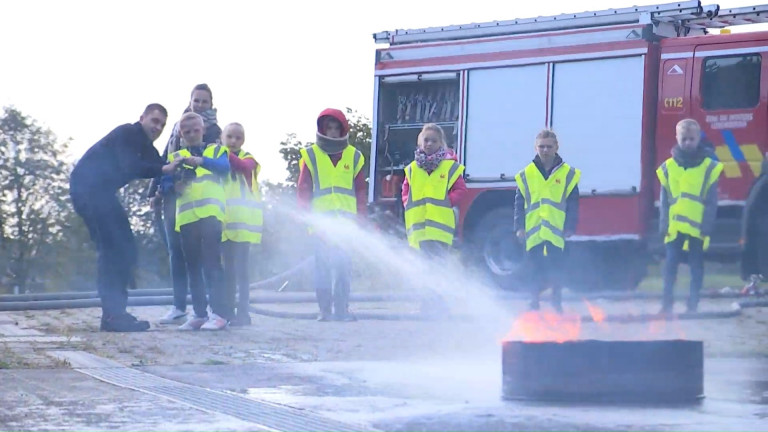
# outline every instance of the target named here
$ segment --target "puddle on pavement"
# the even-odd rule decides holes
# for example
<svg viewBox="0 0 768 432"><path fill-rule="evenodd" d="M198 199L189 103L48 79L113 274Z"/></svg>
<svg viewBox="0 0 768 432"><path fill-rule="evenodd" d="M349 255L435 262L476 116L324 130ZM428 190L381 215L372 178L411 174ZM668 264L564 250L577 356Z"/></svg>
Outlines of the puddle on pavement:
<svg viewBox="0 0 768 432"><path fill-rule="evenodd" d="M705 385L706 397L701 406L611 406L588 404L584 406L504 401L501 397L501 372L499 362L494 359L425 359L397 362L292 363L288 372L294 379L289 385L243 389L241 394L252 398L314 411L342 421L358 421L367 423L396 422L425 418L449 420L476 418L475 422L481 423L486 419L502 422L519 421L522 415L538 422L548 420L555 409L563 419L576 424L601 424L623 430L626 423L659 427L658 420L665 426L661 429L697 427L710 423L722 428L735 417L742 418L730 427L755 430L753 423L768 414L761 405L768 405L768 381L755 381L747 379L751 374L742 372L737 384L727 372L735 366L727 363L714 374L720 378L711 386Z"/></svg>
<svg viewBox="0 0 768 432"><path fill-rule="evenodd" d="M761 381L754 381L750 387L749 391L750 395L750 402L757 404L764 405L768 405L768 380Z"/></svg>

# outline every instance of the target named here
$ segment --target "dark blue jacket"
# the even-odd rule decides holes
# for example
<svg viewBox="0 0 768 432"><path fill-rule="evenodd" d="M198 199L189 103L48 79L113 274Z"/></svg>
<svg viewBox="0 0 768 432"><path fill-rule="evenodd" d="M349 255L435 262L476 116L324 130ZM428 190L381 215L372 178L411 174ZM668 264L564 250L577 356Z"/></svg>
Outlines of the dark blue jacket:
<svg viewBox="0 0 768 432"><path fill-rule="evenodd" d="M139 122L132 124L125 124L117 127L91 147L76 164L70 176L70 192L81 196L86 199L107 194L113 195L132 180L144 178L148 179L160 176L165 163L142 127Z"/></svg>
<svg viewBox="0 0 768 432"><path fill-rule="evenodd" d="M565 231L575 232L578 224L579 208L579 191L577 184L566 199L566 218L564 226ZM518 187L515 198L514 226L516 231L525 230L525 200ZM555 160L553 166L549 171L545 170L543 165L540 159L537 155L533 161L541 173L545 180L550 176L554 169L564 162L558 154Z"/></svg>

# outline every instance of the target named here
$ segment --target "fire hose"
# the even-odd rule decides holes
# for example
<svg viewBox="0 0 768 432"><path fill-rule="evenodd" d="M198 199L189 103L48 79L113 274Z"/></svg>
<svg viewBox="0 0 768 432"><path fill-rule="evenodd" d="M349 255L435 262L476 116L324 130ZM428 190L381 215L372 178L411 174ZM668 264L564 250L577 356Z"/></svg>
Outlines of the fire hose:
<svg viewBox="0 0 768 432"><path fill-rule="evenodd" d="M45 310L51 309L82 308L99 307L101 303L98 293L94 291L84 292L40 293L34 294L6 295L0 296L0 311ZM169 305L173 304L173 289L159 289L129 290L128 306L142 306ZM264 280L250 284L251 289L261 289L284 285L290 277L307 268L313 262L310 257L284 272ZM263 302L303 302L307 300L291 296L286 293L270 296L255 296L254 299Z"/></svg>

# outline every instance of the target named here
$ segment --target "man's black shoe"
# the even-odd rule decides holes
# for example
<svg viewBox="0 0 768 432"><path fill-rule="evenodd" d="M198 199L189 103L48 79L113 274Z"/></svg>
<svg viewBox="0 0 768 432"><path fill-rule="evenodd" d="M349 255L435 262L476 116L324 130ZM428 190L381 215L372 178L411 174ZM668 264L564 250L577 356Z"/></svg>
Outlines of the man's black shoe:
<svg viewBox="0 0 768 432"><path fill-rule="evenodd" d="M141 321L132 315L127 313L111 316L107 315L102 315L100 330L107 332L142 332L147 330L151 327L148 321Z"/></svg>

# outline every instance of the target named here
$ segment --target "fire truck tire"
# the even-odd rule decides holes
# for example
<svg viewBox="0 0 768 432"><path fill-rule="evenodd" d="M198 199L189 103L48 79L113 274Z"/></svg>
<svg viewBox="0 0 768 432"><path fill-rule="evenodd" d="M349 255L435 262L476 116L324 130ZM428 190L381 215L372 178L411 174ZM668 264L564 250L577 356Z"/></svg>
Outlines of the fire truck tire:
<svg viewBox="0 0 768 432"><path fill-rule="evenodd" d="M468 259L486 272L489 277L501 288L507 290L517 290L520 272L524 256L524 247L516 237L514 227L514 209L510 207L503 207L491 211L483 217L475 228L470 234L469 247L466 251L469 255Z"/></svg>
<svg viewBox="0 0 768 432"><path fill-rule="evenodd" d="M602 244L598 242L588 242L578 243L574 242L570 247L568 262L568 279L566 283L567 287L577 292L612 291L629 291L635 289L646 275L648 263L648 257L642 244L635 242L608 244Z"/></svg>

